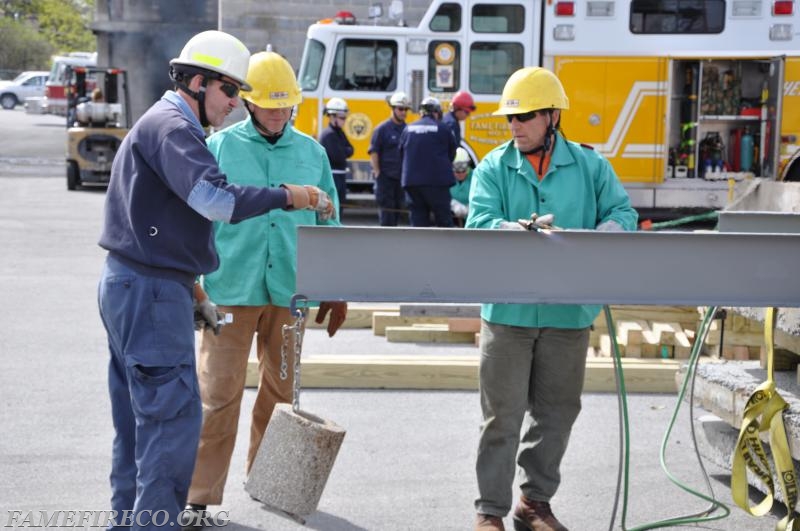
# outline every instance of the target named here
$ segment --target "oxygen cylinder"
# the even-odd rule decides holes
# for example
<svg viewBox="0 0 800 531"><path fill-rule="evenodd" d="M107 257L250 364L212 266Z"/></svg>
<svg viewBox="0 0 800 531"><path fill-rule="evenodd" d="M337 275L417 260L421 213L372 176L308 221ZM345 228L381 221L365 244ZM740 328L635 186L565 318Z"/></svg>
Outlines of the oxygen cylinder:
<svg viewBox="0 0 800 531"><path fill-rule="evenodd" d="M745 129L744 133L741 137L740 144L740 171L751 171L753 163L754 149L754 140L748 129Z"/></svg>

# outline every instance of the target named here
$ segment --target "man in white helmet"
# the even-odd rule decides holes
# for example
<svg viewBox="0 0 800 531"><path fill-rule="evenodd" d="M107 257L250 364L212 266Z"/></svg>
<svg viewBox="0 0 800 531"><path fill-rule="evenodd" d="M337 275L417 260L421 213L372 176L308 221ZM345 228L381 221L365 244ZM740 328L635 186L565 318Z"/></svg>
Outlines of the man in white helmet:
<svg viewBox="0 0 800 531"><path fill-rule="evenodd" d="M388 102L391 109L391 117L378 125L373 132L368 150L370 157L372 175L375 181L374 188L376 202L379 208L379 221L381 226L397 226L400 215L405 206L404 192L401 185L401 174L402 162L400 150L400 137L406 126L406 116L411 104L405 92L396 92L390 96Z"/></svg>
<svg viewBox="0 0 800 531"><path fill-rule="evenodd" d="M187 497L201 425L202 415L195 366L194 309L209 328L219 331L221 317L210 302L201 296L194 299L196 276L214 271L219 263L212 231L212 221L233 223L277 209L332 211L333 204L327 194L312 186L261 187L230 185L205 144L204 125L218 126L238 104L238 91L251 89L245 80L250 53L236 37L214 30L195 35L171 63L171 75L178 89L166 92L136 123L122 143L113 164L105 205L105 219L99 245L108 251L98 289L99 312L107 332L110 355L108 381L115 435L112 453L111 508L118 517L110 526L131 526L135 529L155 529L155 514L163 527L176 527Z"/></svg>
<svg viewBox="0 0 800 531"><path fill-rule="evenodd" d="M471 176L472 172L470 156L464 148L458 146L452 165L453 174L456 182L450 188L451 201L450 205L451 211L458 227L462 227L465 221L468 213L469 195L471 183Z"/></svg>
<svg viewBox="0 0 800 531"><path fill-rule="evenodd" d="M342 206L346 199L347 183L347 159L353 155L354 149L347 136L344 129L349 109L345 99L334 97L329 100L325 106L325 112L330 123L320 134L319 142L326 150L333 174L339 201L339 217L341 220Z"/></svg>
<svg viewBox="0 0 800 531"><path fill-rule="evenodd" d="M513 514L515 531L567 531L553 514L550 503L560 484L560 466L572 428L580 410L590 327L600 310L599 305L483 304L481 312L479 383L483 416L476 465L479 495L475 502L477 516L476 531L503 531L503 517L511 510L515 468L518 476L521 494ZM506 82L496 115L506 116L513 139L488 152L473 172L466 228L525 230L518 220L540 216L565 229L636 230L637 214L610 163L589 146L567 141L561 130L562 113L569 108L569 102L560 80L549 70L539 67L526 67L515 72ZM533 268L531 274L548 275Z"/></svg>
<svg viewBox="0 0 800 531"><path fill-rule="evenodd" d="M206 329L201 336L198 359L200 390L203 406L203 424L183 530L200 529L204 523L202 517L208 506L221 504L239 426L239 412L245 384L249 354L255 336L259 370L258 392L252 410L246 471L251 469L276 402L292 402L294 372L289 370L285 379L280 376L284 353L289 367L294 365L294 345L289 343L284 350L282 326L294 324L295 318L290 311L291 298L296 291L297 229L299 225L339 225L334 209L324 215L313 212L292 213L273 211L235 225L214 223L216 248L220 258L220 268L203 276L202 283L205 293L222 311L233 315L233 321L216 335ZM335 186L325 150L316 140L290 125L293 108L301 102L302 95L292 67L286 59L272 51L254 53L249 61L246 81L253 89L241 96L250 117L210 136L208 146L231 183L274 187L285 178L298 185L317 187L330 195L335 206L337 202ZM317 317L319 323L330 312L328 332L332 337L346 317L348 303L337 301L321 302Z"/></svg>

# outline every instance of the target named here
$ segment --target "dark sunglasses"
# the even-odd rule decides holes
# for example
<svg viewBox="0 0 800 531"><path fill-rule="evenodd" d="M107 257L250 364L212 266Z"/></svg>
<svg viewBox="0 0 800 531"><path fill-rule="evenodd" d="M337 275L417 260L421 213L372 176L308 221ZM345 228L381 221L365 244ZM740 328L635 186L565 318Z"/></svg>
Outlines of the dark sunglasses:
<svg viewBox="0 0 800 531"><path fill-rule="evenodd" d="M515 117L519 122L527 122L535 118L536 118L538 111L534 110L535 111L531 111L524 113L516 114L512 114L506 115L507 120L510 124Z"/></svg>
<svg viewBox="0 0 800 531"><path fill-rule="evenodd" d="M221 82L220 86L220 90L229 98L234 98L239 94L240 88L236 85L232 83L226 82Z"/></svg>
<svg viewBox="0 0 800 531"><path fill-rule="evenodd" d="M404 112L409 110L409 107L395 107L395 109L399 111L403 111Z"/></svg>

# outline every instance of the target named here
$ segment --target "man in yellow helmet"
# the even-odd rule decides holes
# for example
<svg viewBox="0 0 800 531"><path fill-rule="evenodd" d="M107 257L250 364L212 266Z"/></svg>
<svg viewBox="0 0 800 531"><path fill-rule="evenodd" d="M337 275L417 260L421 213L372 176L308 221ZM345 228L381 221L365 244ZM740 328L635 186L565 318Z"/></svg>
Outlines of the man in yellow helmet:
<svg viewBox="0 0 800 531"><path fill-rule="evenodd" d="M503 531L503 517L511 510L514 473L517 467L522 495L513 514L515 530L566 531L551 511L550 501L560 484L560 466L574 421L580 410L586 358L589 342L589 328L599 312L600 306L532 304L483 304L481 314L479 381L483 418L476 465L479 495L475 502L477 514L476 531ZM590 147L566 140L561 130L562 112L569 108L569 102L559 79L549 69L531 66L517 71L507 80L496 115L506 116L513 139L489 152L473 172L466 228L525 230L517 220L548 216L550 223L566 229L636 230L637 214L609 162ZM534 270L532 274L545 275L549 272Z"/></svg>
<svg viewBox="0 0 800 531"><path fill-rule="evenodd" d="M317 188L287 185L278 180L292 174L269 173L275 181L275 187L231 185L207 148L203 125L219 126L238 103L238 92L250 88L245 79L250 52L238 39L224 32L206 31L192 37L171 64L171 76L176 86L148 109L123 140L113 164L106 199L104 223L99 245L108 251L98 289L99 312L107 333L110 353L108 383L115 434L112 453L111 508L116 517L109 527L155 528L155 514L165 528L175 527L187 497L201 425L201 410L195 366L193 307L209 326L219 328L217 310L193 288L195 276L213 272L219 264L211 222L236 223L272 210L293 209L330 210L329 197ZM286 215L313 215L309 210Z"/></svg>
<svg viewBox="0 0 800 531"><path fill-rule="evenodd" d="M208 147L232 183L271 187L279 183L279 178L290 179L294 186L320 189L332 198L331 209L323 213L307 212L290 214L276 211L235 225L214 224L216 247L220 257L220 268L202 278L204 291L220 310L233 315L233 322L224 326L217 336L211 329L203 332L199 347L198 369L203 411L203 426L190 491L184 529L202 528L202 515L207 506L221 504L235 442L250 350L256 335L260 382L253 410L246 467L249 472L276 402L292 402L293 370L285 380L280 377L282 357L282 326L295 322L289 308L296 282L297 229L298 225L339 225L336 215L338 199L326 151L316 140L296 129L289 123L294 107L301 102L302 96L291 65L278 53L267 51L250 56L246 79L252 90L242 96L250 117L210 136ZM330 312L328 332L331 337L346 318L347 304L343 302L322 302L318 314L318 323ZM294 366L293 342L285 351L288 367Z"/></svg>

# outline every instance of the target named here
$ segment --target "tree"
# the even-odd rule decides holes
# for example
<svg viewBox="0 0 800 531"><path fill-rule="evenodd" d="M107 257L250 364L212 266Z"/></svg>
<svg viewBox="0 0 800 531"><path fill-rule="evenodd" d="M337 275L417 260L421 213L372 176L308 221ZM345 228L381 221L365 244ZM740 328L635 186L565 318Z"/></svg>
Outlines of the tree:
<svg viewBox="0 0 800 531"><path fill-rule="evenodd" d="M34 28L27 24L21 23L8 18L0 18L0 68L8 71L12 74L27 70L49 70L51 56L54 50L51 44L43 37L38 34Z"/></svg>
<svg viewBox="0 0 800 531"><path fill-rule="evenodd" d="M0 14L7 20L11 19L16 23L37 30L51 45L54 52L61 53L76 51L96 51L96 40L89 27L94 6L94 0L0 0Z"/></svg>

